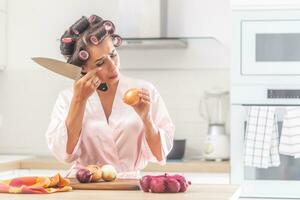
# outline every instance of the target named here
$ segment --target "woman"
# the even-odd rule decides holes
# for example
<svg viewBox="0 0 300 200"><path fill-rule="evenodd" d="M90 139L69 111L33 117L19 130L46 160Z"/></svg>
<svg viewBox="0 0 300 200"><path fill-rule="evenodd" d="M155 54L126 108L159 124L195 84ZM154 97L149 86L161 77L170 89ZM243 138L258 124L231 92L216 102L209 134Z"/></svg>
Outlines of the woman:
<svg viewBox="0 0 300 200"><path fill-rule="evenodd" d="M103 19L93 14L90 18L82 17L65 32L61 39L61 53L67 58L67 62L81 67L85 75L75 82L73 87L60 93L53 111L51 120L46 135L49 148L57 159L64 162L75 162L75 165L84 165L95 164L99 165L110 164L114 166L119 173L134 174L145 167L149 161L164 164L167 156L173 146L174 126L170 118L164 103L158 92L153 85L145 81L128 78L120 74L120 61L116 49L121 43L122 39L114 33L115 28L112 22ZM123 98L124 93L131 88L139 88L140 102L131 106L124 103ZM100 87L100 85L109 87Z"/></svg>

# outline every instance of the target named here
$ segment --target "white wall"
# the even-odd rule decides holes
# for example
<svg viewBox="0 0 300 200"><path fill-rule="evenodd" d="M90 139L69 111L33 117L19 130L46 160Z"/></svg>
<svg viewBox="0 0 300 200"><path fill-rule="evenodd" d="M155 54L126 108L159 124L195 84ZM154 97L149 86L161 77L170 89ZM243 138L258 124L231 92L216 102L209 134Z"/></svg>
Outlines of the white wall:
<svg viewBox="0 0 300 200"><path fill-rule="evenodd" d="M56 75L39 67L29 59L33 56L45 56L63 59L59 52L59 43L58 39L65 29L82 15L89 15L93 13L97 13L107 19L115 20L115 10L118 0L110 1L107 7L108 1L92 0L87 1L77 0L67 0L61 1L57 0L47 1L29 0L25 1L19 0L8 0L8 65L6 71L0 71L0 116L2 116L2 126L0 126L0 153L36 154L40 155L49 154L45 141L44 134L48 124L53 105L59 91L73 84L70 80ZM176 125L176 138L188 138L187 156L194 156L199 155L206 129L205 124L198 114L198 103L204 89L216 86L229 88L229 63L226 56L218 64L220 68L209 68L209 61L214 62L220 58L213 53L220 52L220 45L212 48L210 43L203 44L203 49L210 49L207 54L204 54L202 59L195 59L196 64L203 67L195 70L125 70L124 73L133 77L143 78L154 83L166 101L169 111ZM217 20L211 20L211 24L207 23L207 31L211 27L211 34L215 28L219 28L218 33L221 42L229 49L229 16L225 14L223 23ZM183 13L184 9L191 13L197 13L194 17L203 17L198 12L198 7L208 4L207 8L211 9L213 16L219 0L207 1L202 1L202 5L193 0L189 0L186 7L172 7L173 12ZM192 26L201 26L202 31L206 28L197 23L197 19L190 17L182 17L186 19L181 28L182 33L191 33L185 30ZM136 61L142 63L139 57L133 58L122 57L121 59L132 62ZM193 36L201 36L201 31L196 31ZM224 2L224 13L228 12ZM229 51L223 50L229 57ZM205 12L206 18L210 12ZM175 27L171 27L174 31L176 31ZM170 63L174 66L178 63Z"/></svg>
<svg viewBox="0 0 300 200"><path fill-rule="evenodd" d="M0 70L5 68L6 64L6 50L7 46L6 29L6 18L7 20L6 13L7 9L7 4L6 0L0 0L0 45Z"/></svg>

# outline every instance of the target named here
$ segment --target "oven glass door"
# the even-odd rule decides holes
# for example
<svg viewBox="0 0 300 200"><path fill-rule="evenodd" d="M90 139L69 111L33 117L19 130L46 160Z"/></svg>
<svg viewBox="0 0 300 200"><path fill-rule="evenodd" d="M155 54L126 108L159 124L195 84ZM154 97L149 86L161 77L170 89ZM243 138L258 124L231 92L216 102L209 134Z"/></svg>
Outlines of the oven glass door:
<svg viewBox="0 0 300 200"><path fill-rule="evenodd" d="M277 167L261 168L251 167L245 166L244 175L245 179L248 180L300 180L300 159L298 158L294 158L293 156L289 156L280 154L280 165ZM279 138L280 138L282 127L282 121L279 121L278 124Z"/></svg>
<svg viewBox="0 0 300 200"><path fill-rule="evenodd" d="M241 50L240 54L241 58L241 75L300 75L300 20L254 20L252 21L242 21L241 26Z"/></svg>
<svg viewBox="0 0 300 200"><path fill-rule="evenodd" d="M294 189L300 187L300 159L292 156L283 155L279 150L280 161L280 165L276 167L260 168L254 167L244 166L243 173L244 180L242 185L241 190L240 196L247 198L284 198L299 199L300 195L300 190ZM278 136L279 134L278 142L280 145L281 139L282 128L286 115L287 117L286 106L276 106L276 119L278 130ZM246 130L247 124L247 118L244 118L243 129L243 140L245 145ZM244 114L248 113L249 107L245 106L242 110L246 111ZM295 116L289 116L292 117L297 117ZM243 152L245 152L245 148ZM300 126L300 119L299 124Z"/></svg>

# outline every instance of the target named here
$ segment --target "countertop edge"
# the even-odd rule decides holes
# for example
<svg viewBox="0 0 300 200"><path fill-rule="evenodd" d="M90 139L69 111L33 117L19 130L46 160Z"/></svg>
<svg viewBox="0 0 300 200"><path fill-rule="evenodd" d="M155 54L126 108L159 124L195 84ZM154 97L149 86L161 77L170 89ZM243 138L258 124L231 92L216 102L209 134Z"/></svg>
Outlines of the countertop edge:
<svg viewBox="0 0 300 200"><path fill-rule="evenodd" d="M215 173L229 173L230 169L230 165L228 161L219 162L207 161L194 160L185 161L179 162L178 161L174 162L171 161L166 163L166 165L160 165L156 163L149 163L146 168L141 171L148 172L192 172ZM68 169L73 165L70 163L62 163L58 161L52 157L35 157L31 158L14 161L4 163L0 163L0 171L4 171L14 169Z"/></svg>

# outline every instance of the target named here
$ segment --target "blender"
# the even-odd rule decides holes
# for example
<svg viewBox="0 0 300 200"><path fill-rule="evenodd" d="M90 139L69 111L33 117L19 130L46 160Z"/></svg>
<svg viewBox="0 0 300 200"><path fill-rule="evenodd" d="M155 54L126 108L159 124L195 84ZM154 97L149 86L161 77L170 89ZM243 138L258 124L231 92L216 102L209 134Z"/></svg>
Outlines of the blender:
<svg viewBox="0 0 300 200"><path fill-rule="evenodd" d="M229 138L225 130L225 123L228 112L229 104L228 98L229 96L229 91L221 89L212 89L204 91L204 95L200 102L200 114L205 120L208 126L207 133L206 131L206 136L202 150L203 156L205 160L209 160L220 161L229 159Z"/></svg>

